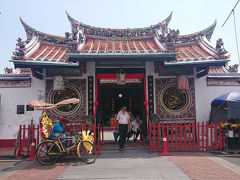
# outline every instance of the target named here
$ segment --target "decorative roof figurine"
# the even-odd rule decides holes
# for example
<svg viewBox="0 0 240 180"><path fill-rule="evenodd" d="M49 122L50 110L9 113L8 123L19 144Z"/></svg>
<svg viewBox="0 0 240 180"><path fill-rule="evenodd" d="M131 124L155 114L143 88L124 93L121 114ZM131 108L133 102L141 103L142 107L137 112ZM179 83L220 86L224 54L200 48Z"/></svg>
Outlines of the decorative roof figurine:
<svg viewBox="0 0 240 180"><path fill-rule="evenodd" d="M224 43L222 39L223 38L219 38L216 42L216 46L217 54L219 55L219 59L226 59L225 53L226 55L228 52L224 47Z"/></svg>

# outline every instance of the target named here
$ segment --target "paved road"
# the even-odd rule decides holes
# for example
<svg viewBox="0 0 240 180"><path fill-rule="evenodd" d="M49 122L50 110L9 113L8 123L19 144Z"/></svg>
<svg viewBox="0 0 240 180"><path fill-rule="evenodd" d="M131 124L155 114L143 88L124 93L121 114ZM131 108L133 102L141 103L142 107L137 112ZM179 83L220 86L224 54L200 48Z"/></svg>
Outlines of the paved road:
<svg viewBox="0 0 240 180"><path fill-rule="evenodd" d="M78 179L115 179L113 180L122 179L160 179L158 180L165 179L171 179L188 180L189 178L173 163L166 157L161 157L156 154L147 154L145 151L141 152L113 152L103 153L97 160L94 164L88 165L81 163L76 163L72 165L74 166L69 166L61 176L59 176L58 180L62 180L69 179L67 180Z"/></svg>
<svg viewBox="0 0 240 180"><path fill-rule="evenodd" d="M164 157L157 154L158 153L149 154L144 150L140 149L137 151L132 151L130 146L126 152L114 151L108 148L101 155L94 164L88 165L79 160L74 156L63 159L54 165L50 166L43 166L34 161L24 161L19 163L11 162L5 163L0 161L0 179L9 180L56 180L54 179L63 180L93 179L91 180L102 179L106 180L111 179L115 180L122 179L122 180L129 179L148 179L183 180L187 179L202 180L211 180L215 179L222 180L240 180L240 173L239 158L225 157L220 157L204 152L178 152L172 153L172 156Z"/></svg>
<svg viewBox="0 0 240 180"><path fill-rule="evenodd" d="M221 158L240 167L240 154L236 154L223 152L214 152L211 154L213 154L219 157L220 158Z"/></svg>

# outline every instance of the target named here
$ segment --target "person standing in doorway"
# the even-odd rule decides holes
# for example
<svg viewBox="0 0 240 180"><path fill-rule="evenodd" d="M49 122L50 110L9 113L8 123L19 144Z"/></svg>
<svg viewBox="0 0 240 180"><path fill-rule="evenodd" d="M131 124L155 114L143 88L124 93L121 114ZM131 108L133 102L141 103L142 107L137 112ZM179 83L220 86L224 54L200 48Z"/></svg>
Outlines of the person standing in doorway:
<svg viewBox="0 0 240 180"><path fill-rule="evenodd" d="M119 123L119 145L120 151L124 151L124 147L125 143L128 130L128 124L132 125L131 124L130 121L130 117L127 111L126 112L127 108L126 107L122 107L120 111L119 111L117 115L117 119Z"/></svg>

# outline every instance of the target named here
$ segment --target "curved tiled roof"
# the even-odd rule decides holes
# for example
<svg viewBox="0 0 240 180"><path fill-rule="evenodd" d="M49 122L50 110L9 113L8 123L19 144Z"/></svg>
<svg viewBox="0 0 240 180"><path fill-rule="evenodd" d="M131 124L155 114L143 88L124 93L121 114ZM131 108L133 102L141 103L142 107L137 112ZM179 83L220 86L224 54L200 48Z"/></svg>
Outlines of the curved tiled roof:
<svg viewBox="0 0 240 180"><path fill-rule="evenodd" d="M41 40L48 41L48 38L52 38L50 39L54 41L54 39L56 43L64 44L64 37L60 36L53 35L45 33L44 33L33 28L29 25L20 17L20 20L24 28L27 35L27 36L31 36L32 37L37 35L41 38L40 39L42 38L43 39Z"/></svg>
<svg viewBox="0 0 240 180"><path fill-rule="evenodd" d="M204 35L206 36L208 40L210 40L212 35L217 23L216 19L213 24L203 30L190 34L182 35L179 36L182 38L187 38L193 36Z"/></svg>
<svg viewBox="0 0 240 180"><path fill-rule="evenodd" d="M156 53L160 53L165 51L165 49L163 49L157 45L153 39L137 40L114 40L110 39L108 40L104 40L88 38L85 43L83 47L80 51L80 53L87 54L105 54L103 53L110 54L127 54Z"/></svg>
<svg viewBox="0 0 240 180"><path fill-rule="evenodd" d="M84 24L75 20L67 13L67 16L72 26L73 30L82 36L82 41L77 40L73 43L61 36L56 36L44 33L33 28L24 22L22 18L19 19L23 25L29 39L25 48L16 48L16 50L24 51L25 52L24 56L13 56L14 60L20 60L25 62L52 63L63 63L68 64L68 57L75 56L73 57L88 56L97 56L108 55L114 57L126 55L151 56L155 55L160 56L167 54L172 57L172 62L181 64L186 62L207 61L214 61L218 60L217 52L215 48L211 45L209 41L216 25L216 21L209 27L201 31L186 35L179 35L176 42L174 38L171 42L162 41L159 36L158 32L162 32L165 27L165 31L172 17L172 13L163 21L155 25L143 28L123 29L119 29L99 28ZM95 34L86 34L85 31L91 28L98 29L100 33L101 31L107 32L109 31L114 32L111 37ZM116 33L132 33L138 30L139 35L126 37L127 36L115 36ZM140 34L151 29L153 33L147 34ZM189 39L186 41L183 39Z"/></svg>
<svg viewBox="0 0 240 180"><path fill-rule="evenodd" d="M72 26L72 28L76 28L77 27L87 30L92 28L94 29L98 29L100 31L105 31L105 30L114 32L117 31L121 31L119 32L126 31L143 30L159 28L162 26L168 26L169 23L172 17L172 13L174 12L171 12L169 16L164 20L154 25L148 26L149 27L137 28L133 28L119 29L105 28L92 26L78 21L73 18L66 12L68 19L70 22Z"/></svg>

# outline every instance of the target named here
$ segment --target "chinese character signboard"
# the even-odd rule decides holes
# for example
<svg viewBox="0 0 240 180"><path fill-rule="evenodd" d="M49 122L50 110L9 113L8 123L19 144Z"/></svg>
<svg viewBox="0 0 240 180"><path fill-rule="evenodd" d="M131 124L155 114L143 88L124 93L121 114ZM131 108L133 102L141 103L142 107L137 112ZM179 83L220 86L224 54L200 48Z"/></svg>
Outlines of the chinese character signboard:
<svg viewBox="0 0 240 180"><path fill-rule="evenodd" d="M126 82L125 73L120 73L118 74L117 75L117 84L123 85L127 83Z"/></svg>

